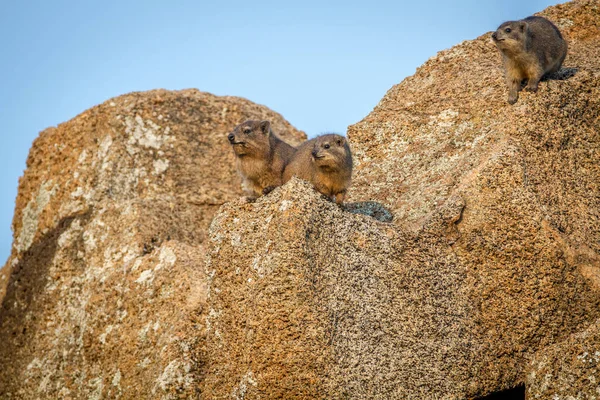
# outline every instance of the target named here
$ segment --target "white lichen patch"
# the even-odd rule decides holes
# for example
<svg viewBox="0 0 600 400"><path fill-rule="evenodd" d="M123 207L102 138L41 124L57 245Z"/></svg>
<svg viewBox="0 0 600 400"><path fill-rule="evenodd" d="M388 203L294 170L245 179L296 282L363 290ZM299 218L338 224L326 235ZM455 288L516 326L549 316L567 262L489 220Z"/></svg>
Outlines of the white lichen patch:
<svg viewBox="0 0 600 400"><path fill-rule="evenodd" d="M266 242L264 250L259 253L263 255L257 254L253 259L251 267L261 279L272 272L272 261L273 257L270 253L270 248L272 244L270 240Z"/></svg>
<svg viewBox="0 0 600 400"><path fill-rule="evenodd" d="M101 377L97 377L97 378L92 379L89 381L90 391L91 392L89 398L91 400L99 400L103 398L102 395L104 387L103 379Z"/></svg>
<svg viewBox="0 0 600 400"><path fill-rule="evenodd" d="M28 365L26 368L28 372L29 371L33 369L37 369L41 368L43 364L38 358L34 358Z"/></svg>
<svg viewBox="0 0 600 400"><path fill-rule="evenodd" d="M231 244L232 246L237 247L241 245L242 243L240 234L233 234L231 238Z"/></svg>
<svg viewBox="0 0 600 400"><path fill-rule="evenodd" d="M84 243L85 251L89 253L93 251L97 246L96 239L92 232L90 230L86 230L83 234Z"/></svg>
<svg viewBox="0 0 600 400"><path fill-rule="evenodd" d="M134 263L131 269L131 272L135 272L141 265L143 261L141 260L143 259L137 259Z"/></svg>
<svg viewBox="0 0 600 400"><path fill-rule="evenodd" d="M170 386L174 385L188 387L193 383L193 377L188 373L191 369L190 365L177 360L173 360L166 367L156 381L152 392L155 393L158 388L166 392Z"/></svg>
<svg viewBox="0 0 600 400"><path fill-rule="evenodd" d="M165 267L172 267L175 263L177 259L176 255L170 247L164 246L160 248L159 258L159 262L156 266L154 271L159 270Z"/></svg>
<svg viewBox="0 0 600 400"><path fill-rule="evenodd" d="M436 125L440 127L445 127L443 128L449 127L453 125L456 118L460 114L456 110L448 109L443 111L437 115L430 117L429 125Z"/></svg>
<svg viewBox="0 0 600 400"><path fill-rule="evenodd" d="M234 399L241 400L245 399L248 389L248 385L257 386L257 383L253 375L252 371L248 371L242 378L238 386L233 389L232 396Z"/></svg>
<svg viewBox="0 0 600 400"><path fill-rule="evenodd" d="M87 151L84 149L80 154L78 160L79 163L84 163L87 157Z"/></svg>
<svg viewBox="0 0 600 400"><path fill-rule="evenodd" d="M125 119L125 131L129 136L127 151L131 154L135 154L138 150L132 146L137 145L144 147L159 150L162 145L166 143L171 139L169 135L170 130L169 126L163 129L152 121L148 119L144 120L140 115L136 115L135 118L127 117Z"/></svg>
<svg viewBox="0 0 600 400"><path fill-rule="evenodd" d="M279 210L280 211L282 212L287 210L293 203L292 201L288 200L283 200L280 205Z"/></svg>
<svg viewBox="0 0 600 400"><path fill-rule="evenodd" d="M467 54L464 49L464 45L468 42L464 41L459 44L449 49L440 51L434 56L429 59L428 62L436 60L442 62L455 58L464 56Z"/></svg>
<svg viewBox="0 0 600 400"><path fill-rule="evenodd" d="M77 187L77 189L70 194L70 197L75 199L80 197L83 196L84 192L83 188L81 187Z"/></svg>
<svg viewBox="0 0 600 400"><path fill-rule="evenodd" d="M98 153L98 159L103 160L108 156L108 154L109 150L112 145L113 141L111 136L107 135L102 141L99 146ZM103 170L106 166L106 164L103 164Z"/></svg>
<svg viewBox="0 0 600 400"><path fill-rule="evenodd" d="M77 233L81 232L82 229L81 224L79 219L76 219L70 226L70 227L61 234L57 242L59 248L63 248L71 245Z"/></svg>
<svg viewBox="0 0 600 400"><path fill-rule="evenodd" d="M112 381L112 385L117 387L120 385L121 377L121 373L118 369L114 376Z"/></svg>
<svg viewBox="0 0 600 400"><path fill-rule="evenodd" d="M562 30L566 29L574 25L574 22L571 20L567 18L562 18L557 21L556 22L557 27Z"/></svg>
<svg viewBox="0 0 600 400"><path fill-rule="evenodd" d="M169 165L169 161L168 159L162 160L164 159L158 159L153 162L154 172L152 172L156 175L158 175L164 172L168 169Z"/></svg>
<svg viewBox="0 0 600 400"><path fill-rule="evenodd" d="M110 333L113 329L113 325L108 325L103 333L100 335L99 340L102 344L105 344L106 342L106 338Z"/></svg>
<svg viewBox="0 0 600 400"><path fill-rule="evenodd" d="M216 320L217 319L221 316L222 312L223 311L216 311L215 309L211 308L210 309L208 314L206 317L206 327L207 331L211 331L212 327L212 320ZM221 336L216 332L215 331L216 336L219 337Z"/></svg>
<svg viewBox="0 0 600 400"><path fill-rule="evenodd" d="M138 336L139 341L144 342L147 340L147 336L149 331L151 327L152 322L150 321L139 331Z"/></svg>
<svg viewBox="0 0 600 400"><path fill-rule="evenodd" d="M141 284L151 284L154 278L154 274L152 270L147 270L143 271L135 282Z"/></svg>
<svg viewBox="0 0 600 400"><path fill-rule="evenodd" d="M151 361L149 357L147 357L139 363L137 364L140 368L144 369L148 367L150 365Z"/></svg>
<svg viewBox="0 0 600 400"><path fill-rule="evenodd" d="M38 228L39 216L48 204L58 188L58 185L52 185L52 181L47 181L41 185L35 198L31 199L23 210L22 219L22 225L20 233L15 242L16 242L15 247L18 252L23 252L29 249L35 237Z"/></svg>

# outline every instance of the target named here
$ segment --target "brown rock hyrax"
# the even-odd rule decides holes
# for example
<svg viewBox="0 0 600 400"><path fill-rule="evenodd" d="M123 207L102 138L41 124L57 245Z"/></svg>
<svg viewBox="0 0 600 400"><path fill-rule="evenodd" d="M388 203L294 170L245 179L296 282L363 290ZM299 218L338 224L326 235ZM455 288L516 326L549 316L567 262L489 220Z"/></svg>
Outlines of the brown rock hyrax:
<svg viewBox="0 0 600 400"><path fill-rule="evenodd" d="M492 39L502 54L506 79L509 90L508 103L513 104L517 101L522 81L527 80L526 90L533 92L537 91L539 81L546 75L557 72L560 68L567 54L567 45L560 32L554 24L543 17L532 16L518 21L509 21L502 24L492 35Z"/></svg>
<svg viewBox="0 0 600 400"><path fill-rule="evenodd" d="M317 191L333 199L340 205L343 201L351 182L352 168L352 157L350 148L345 137L335 134L325 134L301 144L284 171L283 181L287 182L294 176L312 183Z"/></svg>
<svg viewBox="0 0 600 400"><path fill-rule="evenodd" d="M237 169L243 180L243 187L249 198L253 199L269 192L282 184L282 175L285 167L295 152L295 148L278 138L271 130L269 121L262 121L248 120L234 128L232 132L228 134L228 139L235 153Z"/></svg>

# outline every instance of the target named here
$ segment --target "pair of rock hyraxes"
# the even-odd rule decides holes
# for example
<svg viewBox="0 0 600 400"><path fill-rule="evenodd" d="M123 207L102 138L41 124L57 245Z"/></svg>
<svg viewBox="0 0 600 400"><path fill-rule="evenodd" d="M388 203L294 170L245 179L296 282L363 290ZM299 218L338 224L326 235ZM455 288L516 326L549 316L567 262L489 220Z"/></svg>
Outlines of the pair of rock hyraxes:
<svg viewBox="0 0 600 400"><path fill-rule="evenodd" d="M492 35L492 39L502 54L506 80L509 92L508 103L513 104L517 101L522 82L527 79L525 90L535 92L537 91L539 81L545 76L556 72L560 69L567 53L567 45L558 28L551 22L543 17L532 16L518 21L509 21L502 24Z"/></svg>
<svg viewBox="0 0 600 400"><path fill-rule="evenodd" d="M269 192L275 188L290 180L294 176L312 183L318 191L341 204L351 183L352 165L352 158L350 148L345 138L336 134L326 134L307 141L295 148L284 142L272 132L269 121L260 121L248 120L237 126L228 135L228 139L235 153L237 169L243 180L243 187L249 199L254 199Z"/></svg>

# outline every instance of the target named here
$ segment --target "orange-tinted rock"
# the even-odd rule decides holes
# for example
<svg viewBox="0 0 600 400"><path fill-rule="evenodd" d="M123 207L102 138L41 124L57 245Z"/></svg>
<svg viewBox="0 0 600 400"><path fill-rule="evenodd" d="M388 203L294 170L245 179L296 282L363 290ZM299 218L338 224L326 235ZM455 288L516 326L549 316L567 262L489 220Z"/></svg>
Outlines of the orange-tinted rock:
<svg viewBox="0 0 600 400"><path fill-rule="evenodd" d="M528 399L596 399L600 394L600 319L585 330L574 335L564 342L543 350L534 358L528 369L526 384Z"/></svg>
<svg viewBox="0 0 600 400"><path fill-rule="evenodd" d="M210 221L220 205L242 195L226 133L244 119L270 119L275 131L295 144L306 137L276 113L241 98L219 97L193 90L175 92L158 90L119 96L85 112L70 121L42 132L32 147L24 176L20 180L13 227L14 238L13 253L2 273L7 286L0 311L0 398L168 398L198 394L204 370L206 282L204 273L205 237Z"/></svg>
<svg viewBox="0 0 600 400"><path fill-rule="evenodd" d="M576 0L542 12L562 29L570 48L562 72L541 84L538 93L522 93L517 105L507 105L500 56L487 35L443 51L390 91L368 117L348 129L357 171L349 200L343 209L319 196L309 185L295 179L252 204L235 201L216 209L241 194L232 155L223 135L245 118L272 119L274 130L290 141L304 138L278 115L242 99L216 97L193 91L175 92L160 91L122 96L86 112L69 122L43 132L31 151L25 176L20 183L14 222L15 246L0 283L8 281L0 315L0 398L178 397L231 398L356 398L467 399L523 385L531 397L594 395L595 356L600 304L600 14L597 0Z"/></svg>
<svg viewBox="0 0 600 400"><path fill-rule="evenodd" d="M488 34L437 54L408 78L390 90L369 116L349 129L348 134L356 162L356 172L349 200L379 202L395 214L391 225L346 213L303 190L298 183L287 185L253 205L229 205L212 224L213 254L208 268L215 273L210 285L207 393L217 397L232 393L246 393L249 398L321 394L326 398L470 398L524 385L531 360L545 350L584 330L600 317L600 14L597 1L582 0L557 6L540 13L558 23L569 43L569 55L560 74L541 83L538 93L522 93L516 105L507 104L501 59Z"/></svg>
<svg viewBox="0 0 600 400"><path fill-rule="evenodd" d="M537 351L565 338L600 316L600 295L562 252L560 242L542 224L528 223L536 235L526 234L522 242L512 241L504 260L497 257L491 245L484 254L491 260L474 265L485 257L474 238L465 243L457 221L464 203L456 197L445 203L417 233L399 224L382 223L368 216L352 214L319 196L308 184L294 180L253 204L232 203L223 207L211 224L211 255L207 264L209 295L207 361L205 396L218 399L233 393L236 398L441 398L466 399L523 384L526 367ZM479 239L483 244L488 238L483 231ZM474 254L467 253L469 244Z"/></svg>

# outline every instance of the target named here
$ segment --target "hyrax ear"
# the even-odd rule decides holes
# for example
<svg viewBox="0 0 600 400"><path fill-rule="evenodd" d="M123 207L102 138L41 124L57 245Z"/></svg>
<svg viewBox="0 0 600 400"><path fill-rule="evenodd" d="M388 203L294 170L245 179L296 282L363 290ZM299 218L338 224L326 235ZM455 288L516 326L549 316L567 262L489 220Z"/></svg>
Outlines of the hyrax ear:
<svg viewBox="0 0 600 400"><path fill-rule="evenodd" d="M336 140L337 145L342 146L346 143L346 139L343 137L338 137Z"/></svg>
<svg viewBox="0 0 600 400"><path fill-rule="evenodd" d="M263 134L268 135L270 132L270 122L266 120L262 121L261 121L259 125L260 129L261 130Z"/></svg>
<svg viewBox="0 0 600 400"><path fill-rule="evenodd" d="M528 26L527 22L523 21L520 21L519 24L519 29L521 32L525 32L526 31Z"/></svg>

